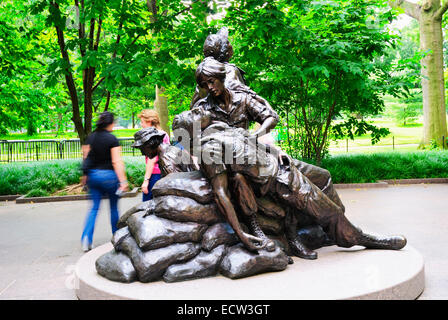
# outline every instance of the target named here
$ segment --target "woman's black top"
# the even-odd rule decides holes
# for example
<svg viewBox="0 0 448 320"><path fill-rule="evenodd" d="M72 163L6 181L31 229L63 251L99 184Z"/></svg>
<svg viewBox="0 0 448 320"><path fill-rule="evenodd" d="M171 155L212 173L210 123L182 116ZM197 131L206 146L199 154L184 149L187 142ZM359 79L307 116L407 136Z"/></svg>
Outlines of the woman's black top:
<svg viewBox="0 0 448 320"><path fill-rule="evenodd" d="M113 170L112 160L111 155L111 148L118 147L119 143L118 139L112 134L105 130L99 130L101 131L96 131L89 135L86 141L86 144L90 145L90 151L85 161L87 163L83 166L83 170L86 171L89 169L98 169Z"/></svg>

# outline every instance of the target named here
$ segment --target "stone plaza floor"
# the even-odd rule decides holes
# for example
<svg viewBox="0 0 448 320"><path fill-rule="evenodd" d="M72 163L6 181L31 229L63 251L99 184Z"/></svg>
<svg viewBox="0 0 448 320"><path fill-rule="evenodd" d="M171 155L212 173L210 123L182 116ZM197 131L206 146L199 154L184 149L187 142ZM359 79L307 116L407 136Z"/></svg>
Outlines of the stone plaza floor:
<svg viewBox="0 0 448 320"><path fill-rule="evenodd" d="M74 289L75 283L74 270L76 262L83 254L80 245L80 237L85 216L91 204L90 201L66 201L30 204L15 204L15 202L0 202L0 300L77 299ZM448 191L448 184L395 185L384 188L341 189L337 190L346 208L346 215L355 224L367 232L382 234L402 234L406 236L409 243L423 255L425 262L426 287L419 299L448 299L448 251L444 246L448 241L448 212L446 204L446 195ZM109 205L107 200L103 200L98 216L94 238L94 246L98 246L110 241L111 233L109 218ZM120 213L124 213L127 209L142 200L139 194L134 198L125 198L120 200L119 205Z"/></svg>

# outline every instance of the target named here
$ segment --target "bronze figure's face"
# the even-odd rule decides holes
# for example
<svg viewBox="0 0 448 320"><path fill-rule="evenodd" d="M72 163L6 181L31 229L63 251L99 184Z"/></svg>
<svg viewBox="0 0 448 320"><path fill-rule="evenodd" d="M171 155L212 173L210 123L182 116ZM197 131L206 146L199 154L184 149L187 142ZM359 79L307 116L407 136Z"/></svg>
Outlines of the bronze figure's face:
<svg viewBox="0 0 448 320"><path fill-rule="evenodd" d="M152 144L147 144L147 143L139 147L139 148L142 154L143 155L147 156L150 159L152 159L158 155L158 151L157 149L158 145L156 146Z"/></svg>
<svg viewBox="0 0 448 320"><path fill-rule="evenodd" d="M205 76L203 79L202 87L204 88L211 94L215 97L221 96L223 94L224 90L225 89L224 84L220 79L213 77Z"/></svg>
<svg viewBox="0 0 448 320"><path fill-rule="evenodd" d="M207 128L210 124L212 120L210 111L206 111L200 107L195 107L195 108L183 112L179 114L174 117L173 121L172 130L176 130L181 128L186 130L192 136L194 123L200 124L200 128L203 129Z"/></svg>

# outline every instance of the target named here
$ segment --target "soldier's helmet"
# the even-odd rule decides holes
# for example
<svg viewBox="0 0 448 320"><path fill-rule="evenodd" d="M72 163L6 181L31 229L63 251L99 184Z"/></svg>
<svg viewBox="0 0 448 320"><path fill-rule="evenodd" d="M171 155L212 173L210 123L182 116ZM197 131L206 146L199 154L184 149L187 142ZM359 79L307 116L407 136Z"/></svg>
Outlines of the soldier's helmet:
<svg viewBox="0 0 448 320"><path fill-rule="evenodd" d="M153 127L148 127L140 130L134 134L134 138L135 142L131 146L135 148L140 148L145 144L150 146L151 147L156 147L161 144L165 135L165 133L160 131Z"/></svg>

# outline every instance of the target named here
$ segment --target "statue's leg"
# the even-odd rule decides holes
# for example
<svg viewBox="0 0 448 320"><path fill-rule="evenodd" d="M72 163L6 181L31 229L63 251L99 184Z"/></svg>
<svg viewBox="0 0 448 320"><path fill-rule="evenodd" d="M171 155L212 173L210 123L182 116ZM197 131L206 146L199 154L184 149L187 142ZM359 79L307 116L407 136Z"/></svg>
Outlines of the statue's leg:
<svg viewBox="0 0 448 320"><path fill-rule="evenodd" d="M211 178L212 185L215 196L215 200L222 214L226 217L227 221L231 226L234 230L237 235L246 248L252 251L256 251L264 248L265 244L262 239L243 232L239 223L235 210L231 201L228 186L227 172L223 172Z"/></svg>
<svg viewBox="0 0 448 320"><path fill-rule="evenodd" d="M231 179L232 184L233 188L232 187L234 197L237 199L238 204L242 211L246 216L250 216L256 214L258 210L258 206L257 204L255 195L252 188L248 183L244 176L240 173L236 173Z"/></svg>
<svg viewBox="0 0 448 320"><path fill-rule="evenodd" d="M306 177L298 171L295 167L291 167L290 170L281 169L273 187L275 194L285 201L291 206L301 211L314 218L317 224L321 225L330 238L339 246L344 247L350 247L354 245L361 245L370 248L395 249L401 249L406 244L406 240L403 236L383 237L377 237L363 233L360 229L353 225L345 216L343 210ZM288 181L287 185L284 181Z"/></svg>
<svg viewBox="0 0 448 320"><path fill-rule="evenodd" d="M328 246L335 245L334 241L330 239L327 233L323 229L320 225L314 223L306 225L301 227L299 222L299 226L297 232L298 237L309 249L314 250L323 247ZM301 214L302 217L305 214Z"/></svg>
<svg viewBox="0 0 448 320"><path fill-rule="evenodd" d="M296 214L291 210L287 210L285 220L285 234L290 248L293 254L301 258L308 259L312 260L317 259L317 252L311 250L305 246L305 245L298 236L297 231L298 219Z"/></svg>
<svg viewBox="0 0 448 320"><path fill-rule="evenodd" d="M320 167L301 161L294 159L293 165L325 194L336 204L341 207L342 211L345 212L345 208L334 187L332 180L331 175L329 171Z"/></svg>
<svg viewBox="0 0 448 320"><path fill-rule="evenodd" d="M256 236L262 239L264 244L267 251L275 251L275 243L265 235L258 223L256 219L258 208L255 195L251 186L247 181L247 180L241 173L236 173L232 178L233 190L233 194L236 198L239 206L245 215L248 222L248 225L252 233Z"/></svg>

